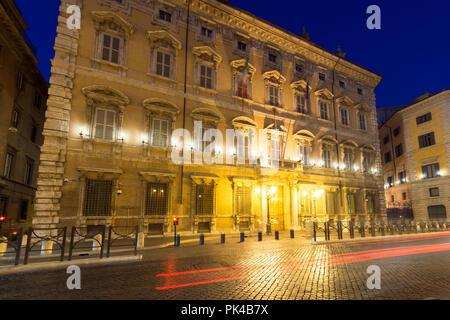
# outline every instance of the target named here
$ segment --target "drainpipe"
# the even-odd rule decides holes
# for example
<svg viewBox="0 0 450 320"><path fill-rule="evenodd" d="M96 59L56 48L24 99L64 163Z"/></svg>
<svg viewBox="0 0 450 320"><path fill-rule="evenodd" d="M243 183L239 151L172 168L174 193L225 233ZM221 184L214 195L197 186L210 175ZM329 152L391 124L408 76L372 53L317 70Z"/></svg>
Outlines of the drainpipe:
<svg viewBox="0 0 450 320"><path fill-rule="evenodd" d="M186 32L185 55L184 86L184 90L183 113L183 124L182 126L184 130L186 126L186 105L187 83L187 73L188 51L189 36L190 16L190 10L191 0L187 0L187 13ZM184 168L184 162L182 162L181 166L180 181L180 189L178 199L178 203L181 204L183 203L183 190ZM184 132L183 134L183 138L182 159L184 161L185 139Z"/></svg>

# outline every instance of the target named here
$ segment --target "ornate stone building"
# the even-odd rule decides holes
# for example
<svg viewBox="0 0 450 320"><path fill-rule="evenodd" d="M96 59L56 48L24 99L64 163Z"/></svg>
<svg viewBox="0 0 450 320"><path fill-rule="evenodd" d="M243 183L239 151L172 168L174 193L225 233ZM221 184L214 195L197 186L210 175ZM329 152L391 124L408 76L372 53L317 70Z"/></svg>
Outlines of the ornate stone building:
<svg viewBox="0 0 450 320"><path fill-rule="evenodd" d="M32 44L24 36L24 32L28 27L13 0L0 0L0 141L0 165L2 170L0 174L0 215L6 218L5 222L0 222L0 228L9 229L30 226L32 221L33 204L36 187L40 148L43 142L42 130L45 118L45 103L48 87L47 83L36 66L37 62Z"/></svg>
<svg viewBox="0 0 450 320"><path fill-rule="evenodd" d="M380 76L310 42L306 33L297 36L222 1L140 0L62 0L49 95L34 221L35 226L73 225L94 226L100 224L129 225L141 224L149 234L171 231L171 217L178 216L181 230L197 232L264 229L268 220L277 229L300 228L310 219L364 219L385 217L385 207L379 148L374 90L381 80ZM241 164L175 164L171 159L172 150L181 144L171 137L174 130L185 127L194 137L194 121L202 121L203 130L217 128L225 135L225 129L264 130L271 137L278 137L277 148L263 153L245 143L245 152L257 158L256 165L247 160ZM66 23L68 5L78 5L81 9L81 30L68 30ZM186 158L195 157L199 141L183 140ZM279 153L279 169L270 174L264 171L275 157L274 150Z"/></svg>
<svg viewBox="0 0 450 320"><path fill-rule="evenodd" d="M400 109L380 127L380 134L381 154L383 158L383 170L385 185L385 192L388 215L389 219L412 218L418 221L426 221L439 222L448 221L449 203L449 190L450 180L448 173L450 161L450 130L449 126L450 98L450 90L445 90L434 95L427 94L418 98L411 104Z"/></svg>

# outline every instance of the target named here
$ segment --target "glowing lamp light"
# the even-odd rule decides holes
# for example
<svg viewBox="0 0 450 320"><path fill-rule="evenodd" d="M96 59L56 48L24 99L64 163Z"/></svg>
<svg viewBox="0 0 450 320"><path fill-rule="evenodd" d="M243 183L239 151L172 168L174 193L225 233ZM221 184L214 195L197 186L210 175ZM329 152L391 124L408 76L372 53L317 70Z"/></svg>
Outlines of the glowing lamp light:
<svg viewBox="0 0 450 320"><path fill-rule="evenodd" d="M80 127L78 131L79 131L79 134L81 138L89 136L89 133L87 129L83 127Z"/></svg>
<svg viewBox="0 0 450 320"><path fill-rule="evenodd" d="M255 190L256 194L260 194L261 193L261 189L258 187L257 186Z"/></svg>
<svg viewBox="0 0 450 320"><path fill-rule="evenodd" d="M308 192L307 191L303 191L302 194L302 196L307 196L308 194Z"/></svg>
<svg viewBox="0 0 450 320"><path fill-rule="evenodd" d="M359 171L359 169L360 169L358 165L355 165L354 168L355 171Z"/></svg>
<svg viewBox="0 0 450 320"><path fill-rule="evenodd" d="M268 194L271 195L275 194L277 190L277 187L273 186L268 190Z"/></svg>
<svg viewBox="0 0 450 320"><path fill-rule="evenodd" d="M143 144L148 144L148 139L147 135L143 134L141 136L141 140Z"/></svg>
<svg viewBox="0 0 450 320"><path fill-rule="evenodd" d="M323 196L324 191L321 189L319 190L314 191L313 195L314 195L315 198L319 198L322 194Z"/></svg>
<svg viewBox="0 0 450 320"><path fill-rule="evenodd" d="M0 222L4 222L6 219L6 217L4 216L0 216Z"/></svg>

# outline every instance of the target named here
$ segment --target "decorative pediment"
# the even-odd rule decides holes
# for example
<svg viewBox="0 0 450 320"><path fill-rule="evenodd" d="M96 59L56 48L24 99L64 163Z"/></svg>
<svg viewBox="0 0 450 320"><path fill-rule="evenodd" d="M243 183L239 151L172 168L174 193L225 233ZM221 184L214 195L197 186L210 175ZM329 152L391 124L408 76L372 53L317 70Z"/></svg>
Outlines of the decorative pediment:
<svg viewBox="0 0 450 320"><path fill-rule="evenodd" d="M88 105L98 104L100 105L117 107L121 109L130 104L130 99L124 94L118 90L112 88L107 86L101 85L95 85L87 87L82 89L82 92L86 97L88 101Z"/></svg>
<svg viewBox="0 0 450 320"><path fill-rule="evenodd" d="M147 182L154 183L172 183L175 179L177 174L173 172L168 170L150 169L139 172L140 176Z"/></svg>
<svg viewBox="0 0 450 320"><path fill-rule="evenodd" d="M182 46L181 42L168 32L164 30L160 30L156 31L148 31L146 34L147 39L154 43L158 43L158 44L163 46L164 47L170 46L178 51L181 50Z"/></svg>
<svg viewBox="0 0 450 320"><path fill-rule="evenodd" d="M367 144L362 146L361 145L360 150L364 151L368 151L375 152L376 150L376 149L373 145L369 145Z"/></svg>
<svg viewBox="0 0 450 320"><path fill-rule="evenodd" d="M216 184L220 177L214 174L208 173L195 173L195 172L191 174L190 177L196 184Z"/></svg>
<svg viewBox="0 0 450 320"><path fill-rule="evenodd" d="M294 139L301 140L313 141L315 137L314 136L310 131L306 130L301 130L294 134Z"/></svg>
<svg viewBox="0 0 450 320"><path fill-rule="evenodd" d="M253 75L256 71L256 68L252 65L246 60L245 59L241 59L239 60L235 60L230 63L231 66L235 72L237 72L242 73L245 68L247 69L249 74Z"/></svg>
<svg viewBox="0 0 450 320"><path fill-rule="evenodd" d="M112 30L120 32L119 27L128 37L134 33L134 26L121 17L115 13L110 11L92 11L91 14L95 22L101 25L106 26Z"/></svg>
<svg viewBox="0 0 450 320"><path fill-rule="evenodd" d="M166 115L173 119L174 119L176 115L178 115L180 111L179 110L177 106L171 103L161 99L155 98L150 98L143 101L142 104L145 109L152 114L161 114Z"/></svg>
<svg viewBox="0 0 450 320"><path fill-rule="evenodd" d="M337 144L338 144L338 140L337 140L333 137L329 135L326 135L322 137L318 140L322 143L330 144L334 144L332 145Z"/></svg>
<svg viewBox="0 0 450 320"><path fill-rule="evenodd" d="M232 124L234 128L257 128L257 125L255 121L247 117L241 116L240 117L236 117L236 118L232 120Z"/></svg>
<svg viewBox="0 0 450 320"><path fill-rule="evenodd" d="M205 108L200 108L196 109L191 112L191 116L194 120L210 122L214 124L215 126L222 118L222 116L214 110Z"/></svg>
<svg viewBox="0 0 450 320"><path fill-rule="evenodd" d="M364 112L370 112L370 108L368 104L366 103L360 103L355 106L356 109Z"/></svg>
<svg viewBox="0 0 450 320"><path fill-rule="evenodd" d="M324 89L320 89L315 92L315 95L320 98L328 100L331 100L334 96L331 91L326 88L322 88Z"/></svg>
<svg viewBox="0 0 450 320"><path fill-rule="evenodd" d="M200 46L198 47L194 47L192 50L193 54L204 60L213 60L210 62L215 62L217 65L221 63L222 59L222 57L214 50L211 47L207 46Z"/></svg>
<svg viewBox="0 0 450 320"><path fill-rule="evenodd" d="M301 91L306 92L310 90L311 90L311 86L309 86L307 82L304 80L298 80L300 81L296 81L292 83L291 83L290 87L294 90L298 90Z"/></svg>
<svg viewBox="0 0 450 320"><path fill-rule="evenodd" d="M357 148L358 146L358 145L355 141L351 140L347 140L341 143L342 148L343 147L352 148Z"/></svg>
<svg viewBox="0 0 450 320"><path fill-rule="evenodd" d="M351 100L348 96L344 96L342 97L341 97L337 99L336 100L337 103L342 106L349 106L353 105L353 100Z"/></svg>
<svg viewBox="0 0 450 320"><path fill-rule="evenodd" d="M272 71L265 72L262 77L266 80L280 84L284 83L286 80L286 78L280 74L280 72L276 70L272 70Z"/></svg>

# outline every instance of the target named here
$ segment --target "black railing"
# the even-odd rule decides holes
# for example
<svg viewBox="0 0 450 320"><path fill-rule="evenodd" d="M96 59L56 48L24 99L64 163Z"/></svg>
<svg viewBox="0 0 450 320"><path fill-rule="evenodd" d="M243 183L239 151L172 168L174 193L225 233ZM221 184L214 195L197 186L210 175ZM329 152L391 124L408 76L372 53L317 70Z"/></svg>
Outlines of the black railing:
<svg viewBox="0 0 450 320"><path fill-rule="evenodd" d="M111 247L123 247L128 246L127 243L131 241L131 242L134 247L134 254L137 255L138 242L139 226L137 226L131 229L127 227L116 227L110 226L108 229L107 255L105 256L110 257L110 251ZM117 244L118 240L126 243L124 244ZM121 232L118 230L126 230Z"/></svg>
<svg viewBox="0 0 450 320"><path fill-rule="evenodd" d="M99 225L94 231L90 230L86 227L77 227L73 226L72 228L69 249L69 253L68 260L71 261L73 253L75 249L92 250L92 246L86 246L82 247L81 245L88 243L92 243L96 242L100 249L100 254L99 252L100 259L103 258L104 245L105 241L105 235L106 225ZM101 237L100 241L98 238L99 234Z"/></svg>
<svg viewBox="0 0 450 320"><path fill-rule="evenodd" d="M0 235L0 244L2 245L6 245L6 249L2 256L7 257L12 254L14 258L14 265L18 265L20 261L20 257L22 244L23 234L23 230L21 227L19 230L2 232ZM11 248L13 250L12 251L7 249Z"/></svg>
<svg viewBox="0 0 450 320"><path fill-rule="evenodd" d="M65 249L66 239L67 227L57 228L35 228L29 227L27 234L27 238L26 249L24 259L24 264L27 265L30 254L35 246L39 244L43 244L48 241L51 245L51 248L45 249L40 248L39 250L41 253L46 251L53 252L55 246L60 252L60 261L64 260Z"/></svg>

